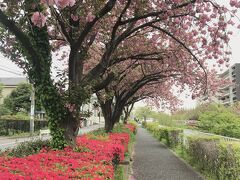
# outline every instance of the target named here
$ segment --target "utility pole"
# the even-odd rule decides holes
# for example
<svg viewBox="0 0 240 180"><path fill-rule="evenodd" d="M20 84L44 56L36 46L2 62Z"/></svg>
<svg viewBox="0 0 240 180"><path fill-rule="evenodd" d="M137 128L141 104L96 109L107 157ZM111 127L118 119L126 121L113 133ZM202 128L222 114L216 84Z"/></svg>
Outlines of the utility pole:
<svg viewBox="0 0 240 180"><path fill-rule="evenodd" d="M31 96L30 98L31 102L30 117L30 136L33 136L34 130L34 122L35 108L35 90L32 84Z"/></svg>

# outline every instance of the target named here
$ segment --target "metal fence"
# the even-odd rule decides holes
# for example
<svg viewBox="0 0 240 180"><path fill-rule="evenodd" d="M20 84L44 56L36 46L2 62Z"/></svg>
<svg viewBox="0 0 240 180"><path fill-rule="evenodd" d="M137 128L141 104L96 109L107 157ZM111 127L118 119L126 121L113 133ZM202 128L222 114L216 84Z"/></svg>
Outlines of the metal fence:
<svg viewBox="0 0 240 180"><path fill-rule="evenodd" d="M219 137L221 140L231 142L240 142L240 139L230 137L218 135L210 133L203 132L195 130L188 129L184 129L183 134L186 135L197 135L212 136Z"/></svg>
<svg viewBox="0 0 240 180"><path fill-rule="evenodd" d="M26 120L0 120L0 135L6 136L19 133L25 132L29 132L30 128L30 121ZM34 121L34 130L37 131L48 126L48 121Z"/></svg>
<svg viewBox="0 0 240 180"><path fill-rule="evenodd" d="M188 129L184 129L183 132L183 139L180 141L183 141L184 146L187 147L188 145L187 138L185 137L191 135L204 136L212 136L219 137L222 141L233 142L240 142L240 139L224 136L211 133L202 132L197 130ZM165 127L167 126L159 125L159 127Z"/></svg>

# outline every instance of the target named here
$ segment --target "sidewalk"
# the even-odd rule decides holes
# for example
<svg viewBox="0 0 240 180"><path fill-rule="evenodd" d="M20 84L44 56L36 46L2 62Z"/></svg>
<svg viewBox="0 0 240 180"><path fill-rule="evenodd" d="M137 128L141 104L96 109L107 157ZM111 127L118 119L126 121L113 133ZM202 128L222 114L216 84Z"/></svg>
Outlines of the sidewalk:
<svg viewBox="0 0 240 180"><path fill-rule="evenodd" d="M39 136L27 137L14 138L8 137L2 137L1 135L0 140L0 150L3 150L8 148L12 148L19 144L19 143L27 141L31 141L34 140L39 139ZM84 134L97 129L101 127L104 127L104 124L100 123L102 124L99 124L93 125L79 129L79 133L78 133L79 135ZM42 140L50 139L51 137L50 135L47 135L43 136Z"/></svg>
<svg viewBox="0 0 240 180"><path fill-rule="evenodd" d="M183 161L178 158L168 149L162 144L150 135L145 129L139 128L138 132L136 137L135 152L133 160L133 175L136 180L201 180L204 179L189 166L184 163Z"/></svg>

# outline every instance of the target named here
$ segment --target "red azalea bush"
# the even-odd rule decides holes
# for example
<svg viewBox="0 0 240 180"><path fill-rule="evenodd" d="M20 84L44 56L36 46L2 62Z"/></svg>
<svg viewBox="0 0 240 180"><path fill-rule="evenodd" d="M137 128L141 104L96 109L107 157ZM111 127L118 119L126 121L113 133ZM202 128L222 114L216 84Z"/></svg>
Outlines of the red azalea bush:
<svg viewBox="0 0 240 180"><path fill-rule="evenodd" d="M23 158L5 157L0 157L0 174L1 180L9 179L18 180L25 179L23 180L34 179L93 179L97 180L114 179L114 164L116 160L120 161L124 160L124 152L126 152L129 140L129 135L126 133L112 133L107 137L102 140L94 139L89 139L87 135L84 135L77 138L77 147L73 149L69 147L62 150L50 150L42 149L40 153L28 156Z"/></svg>
<svg viewBox="0 0 240 180"><path fill-rule="evenodd" d="M136 132L136 126L132 124L126 124L125 127L129 129L129 130L135 134Z"/></svg>
<svg viewBox="0 0 240 180"><path fill-rule="evenodd" d="M124 147L124 152L127 152L128 150L129 139L130 140L129 134L125 133L112 133L108 136L110 136L110 138L114 144L116 144L123 145Z"/></svg>
<svg viewBox="0 0 240 180"><path fill-rule="evenodd" d="M102 140L88 139L86 135L82 136L77 138L77 143L79 147L85 147L91 150L98 158L104 156L102 157L107 158L108 161L112 160L114 157L114 155L118 155L121 161L124 159L124 148L123 144L119 143L114 139L110 136L109 140ZM128 137L129 135L125 133Z"/></svg>

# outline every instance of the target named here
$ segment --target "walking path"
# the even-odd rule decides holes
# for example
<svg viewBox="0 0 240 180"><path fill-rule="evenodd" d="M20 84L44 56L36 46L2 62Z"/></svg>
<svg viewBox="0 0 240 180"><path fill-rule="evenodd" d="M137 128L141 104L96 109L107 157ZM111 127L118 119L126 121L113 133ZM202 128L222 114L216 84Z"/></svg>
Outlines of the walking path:
<svg viewBox="0 0 240 180"><path fill-rule="evenodd" d="M139 128L136 138L135 150L133 166L133 175L136 180L202 180L203 178L191 168L184 163L183 161L176 157L173 153L157 140L150 135L145 129Z"/></svg>

